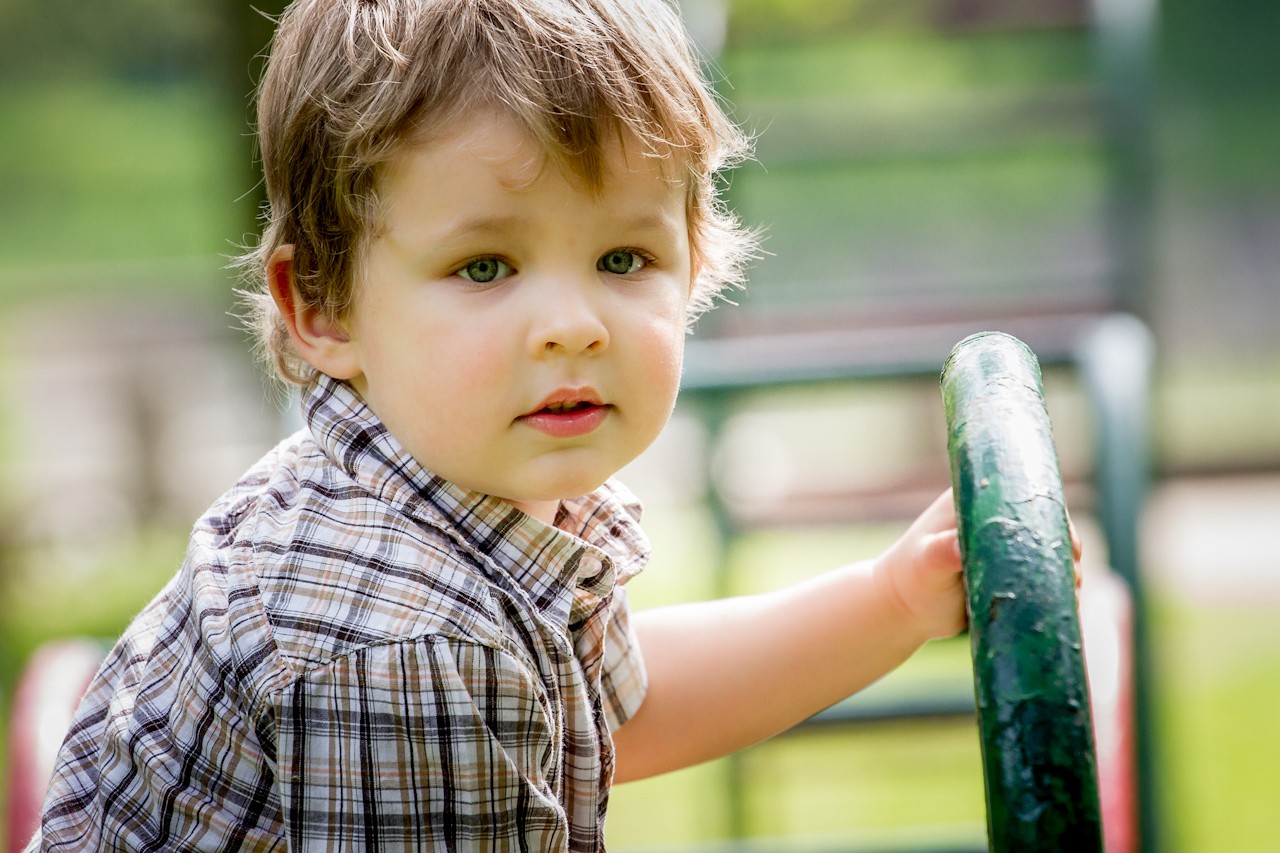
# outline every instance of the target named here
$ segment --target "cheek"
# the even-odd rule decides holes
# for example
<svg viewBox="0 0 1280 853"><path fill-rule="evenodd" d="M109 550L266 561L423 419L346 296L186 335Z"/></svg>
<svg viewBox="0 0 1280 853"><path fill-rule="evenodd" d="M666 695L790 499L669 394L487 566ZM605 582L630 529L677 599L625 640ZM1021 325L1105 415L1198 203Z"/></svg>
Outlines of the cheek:
<svg viewBox="0 0 1280 853"><path fill-rule="evenodd" d="M639 369L643 371L646 384L657 399L669 399L673 405L681 376L684 350L685 332L682 320L674 323L668 322L656 323L646 330L643 342L643 353L636 359Z"/></svg>
<svg viewBox="0 0 1280 853"><path fill-rule="evenodd" d="M502 378L510 369L499 352L485 341L483 331L470 327L422 324L416 328L406 326L397 330L397 345L385 347L380 353L384 378L382 396L392 395L395 399L388 402L413 414L415 422L436 428L442 423L460 424L474 415L483 417L486 402L497 396Z"/></svg>
<svg viewBox="0 0 1280 853"><path fill-rule="evenodd" d="M423 368L425 373L439 383L461 387L472 393L482 391L495 385L499 379L511 370L510 360L502 349L489 340L481 329L472 329L470 334L454 334L437 342L432 348L435 357Z"/></svg>
<svg viewBox="0 0 1280 853"><path fill-rule="evenodd" d="M504 377L509 372L505 363L474 342L450 341L455 345L445 349L434 346L428 354L419 348L410 354L411 361L401 370L403 381L397 384L395 405L400 419L398 434L421 464L434 472L465 483L469 472L458 465L473 464L477 453L482 453L496 428L507 422L511 416Z"/></svg>
<svg viewBox="0 0 1280 853"><path fill-rule="evenodd" d="M487 341L483 332L475 328L470 335L451 334L437 340L431 348L431 356L418 362L414 369L421 378L420 384L441 402L457 421L473 415L482 419L490 417L493 411L503 400L504 389L508 387L513 371L512 365L501 349Z"/></svg>

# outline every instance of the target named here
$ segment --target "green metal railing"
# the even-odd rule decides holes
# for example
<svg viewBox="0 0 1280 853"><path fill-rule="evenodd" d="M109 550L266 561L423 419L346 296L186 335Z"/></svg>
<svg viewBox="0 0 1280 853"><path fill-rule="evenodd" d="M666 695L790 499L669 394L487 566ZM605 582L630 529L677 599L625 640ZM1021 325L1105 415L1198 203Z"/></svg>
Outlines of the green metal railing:
<svg viewBox="0 0 1280 853"><path fill-rule="evenodd" d="M945 364L941 381L948 425L948 443L968 603L975 689L986 786L989 840L992 851L1068 850L1101 851L1102 833L1094 739L1075 592L1073 551L1060 471L1045 403L1038 360L1023 342L1002 333L981 333L960 341Z"/></svg>

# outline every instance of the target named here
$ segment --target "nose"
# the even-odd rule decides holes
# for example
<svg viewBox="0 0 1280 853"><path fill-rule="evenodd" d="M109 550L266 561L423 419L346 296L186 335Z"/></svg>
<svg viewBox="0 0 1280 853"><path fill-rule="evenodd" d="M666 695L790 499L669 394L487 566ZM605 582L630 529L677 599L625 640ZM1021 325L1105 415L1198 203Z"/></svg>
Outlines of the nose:
<svg viewBox="0 0 1280 853"><path fill-rule="evenodd" d="M601 302L600 283L561 278L534 289L530 310L529 345L531 353L538 357L558 354L562 355L597 354L607 349L609 344L609 333Z"/></svg>

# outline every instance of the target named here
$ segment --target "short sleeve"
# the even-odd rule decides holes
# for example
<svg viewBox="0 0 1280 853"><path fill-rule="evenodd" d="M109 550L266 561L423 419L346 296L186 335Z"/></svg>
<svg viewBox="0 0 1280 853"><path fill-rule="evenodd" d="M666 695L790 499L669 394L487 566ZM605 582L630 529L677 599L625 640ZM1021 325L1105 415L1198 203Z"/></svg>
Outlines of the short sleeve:
<svg viewBox="0 0 1280 853"><path fill-rule="evenodd" d="M647 675L638 639L631 624L630 609L625 588L618 587L610 604L610 619L605 633L601 681L602 700L607 722L611 731L615 731L635 714L642 702L647 688Z"/></svg>
<svg viewBox="0 0 1280 853"><path fill-rule="evenodd" d="M488 646L429 636L419 640L364 647L311 672L283 690L277 712L277 756L283 817L292 850L379 849L567 849L567 821L550 783L554 758L551 721L533 680L514 657Z"/></svg>

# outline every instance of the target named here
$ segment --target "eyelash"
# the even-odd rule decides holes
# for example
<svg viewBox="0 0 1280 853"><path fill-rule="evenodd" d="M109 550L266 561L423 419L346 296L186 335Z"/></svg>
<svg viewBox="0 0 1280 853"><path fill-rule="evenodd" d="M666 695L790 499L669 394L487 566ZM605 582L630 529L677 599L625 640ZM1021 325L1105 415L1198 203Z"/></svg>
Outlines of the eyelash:
<svg viewBox="0 0 1280 853"><path fill-rule="evenodd" d="M475 284L491 284L514 275L516 271L514 265L499 256L493 255L477 256L460 266L451 273ZM630 273L615 273L619 275L626 275L641 271L656 263L656 258L650 253L635 247L619 247L610 250L601 255L597 261L597 270L604 271L604 261L608 256L616 254L631 254L641 259L644 263L641 268ZM493 262L507 269L507 274L499 276L496 272L494 277L487 280L479 280L473 279L464 274L469 267L482 262Z"/></svg>
<svg viewBox="0 0 1280 853"><path fill-rule="evenodd" d="M491 284L509 277L515 273L514 266L501 257L493 255L474 257L457 268L452 274L477 285ZM464 274L470 266L483 262L493 262L507 269L508 274L486 280L475 280Z"/></svg>
<svg viewBox="0 0 1280 853"><path fill-rule="evenodd" d="M640 258L644 263L640 270L646 269L655 264L657 260L653 255L639 248L627 246L615 248L610 250L601 255L597 262L597 269L601 269L604 259L610 255L618 253L632 254Z"/></svg>

